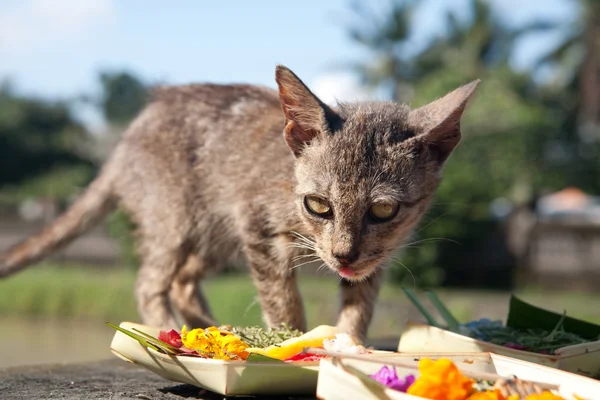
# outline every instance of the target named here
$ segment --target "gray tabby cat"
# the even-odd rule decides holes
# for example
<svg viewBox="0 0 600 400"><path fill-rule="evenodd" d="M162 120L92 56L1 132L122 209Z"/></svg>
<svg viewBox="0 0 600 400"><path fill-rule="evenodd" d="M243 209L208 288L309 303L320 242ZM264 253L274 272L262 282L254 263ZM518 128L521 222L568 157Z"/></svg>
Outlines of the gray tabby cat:
<svg viewBox="0 0 600 400"><path fill-rule="evenodd" d="M440 180L443 164L460 139L460 118L479 81L465 85L433 103L412 111L407 106L389 102L350 103L331 108L319 100L291 70L279 65L276 70L277 92L267 88L245 85L194 85L159 88L150 104L132 123L100 173L79 199L60 217L39 234L24 241L0 255L0 276L6 276L39 260L77 237L117 206L126 210L137 224L142 262L135 289L138 308L144 324L165 327L176 327L175 316L178 312L188 325L199 327L216 324L198 284L207 269L221 265L236 256L245 256L259 294L265 322L270 326L284 322L304 331L307 327L294 267L314 255L341 276L341 309L337 326L359 339L365 338L381 281L382 265L403 242L424 213Z"/></svg>

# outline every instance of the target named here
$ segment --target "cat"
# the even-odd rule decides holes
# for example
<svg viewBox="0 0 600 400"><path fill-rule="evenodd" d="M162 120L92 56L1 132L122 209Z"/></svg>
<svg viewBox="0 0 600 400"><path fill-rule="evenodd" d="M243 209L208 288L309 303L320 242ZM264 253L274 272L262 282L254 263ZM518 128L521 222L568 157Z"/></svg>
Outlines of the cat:
<svg viewBox="0 0 600 400"><path fill-rule="evenodd" d="M460 139L460 118L479 81L474 81L421 108L414 109L392 102L339 103L335 108L325 104L288 68L277 65L275 76L278 90L243 84L222 85L203 84L156 88L152 100L130 125L97 177L76 202L43 231L0 254L0 277L8 275L40 260L86 231L117 206L125 210L136 224L141 263L135 287L138 310L144 324L167 328L175 327L178 313L188 326L203 327L216 324L199 284L206 271L243 255L259 295L264 321L268 327L283 323L306 332L307 327L301 296L298 290L295 265L318 259L340 276L341 306L336 326L361 341L365 339L382 279L382 267L408 236L426 210L439 183L443 165Z"/></svg>

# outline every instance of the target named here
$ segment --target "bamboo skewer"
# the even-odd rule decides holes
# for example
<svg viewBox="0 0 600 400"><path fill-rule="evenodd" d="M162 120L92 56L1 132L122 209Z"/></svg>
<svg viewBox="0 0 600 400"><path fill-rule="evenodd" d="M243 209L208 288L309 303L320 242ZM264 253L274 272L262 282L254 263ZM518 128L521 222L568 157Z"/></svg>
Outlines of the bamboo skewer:
<svg viewBox="0 0 600 400"><path fill-rule="evenodd" d="M406 368L412 370L418 371L418 368L414 364L404 361L379 358L361 354L352 354L328 351L321 348L314 348L311 347L303 349L303 353L307 353L317 355L321 355L334 358L342 358L375 363L384 363L385 365ZM473 379L478 379L490 381L505 380L512 379L492 373L480 371L473 371L465 370L458 368L463 375ZM557 385L532 381L527 381L536 385L545 390L559 390L559 386Z"/></svg>

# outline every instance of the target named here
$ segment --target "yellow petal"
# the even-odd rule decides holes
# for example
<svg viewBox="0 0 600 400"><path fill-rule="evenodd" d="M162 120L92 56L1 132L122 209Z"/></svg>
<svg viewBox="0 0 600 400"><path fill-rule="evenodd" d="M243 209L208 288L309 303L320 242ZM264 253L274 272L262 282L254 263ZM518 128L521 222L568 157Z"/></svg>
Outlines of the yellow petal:
<svg viewBox="0 0 600 400"><path fill-rule="evenodd" d="M249 353L255 353L282 360L297 354L301 352L306 347L322 347L324 340L334 338L338 331L335 327L325 325L321 325L310 331L298 337L289 339L277 345L270 346L266 348L249 348L245 350Z"/></svg>

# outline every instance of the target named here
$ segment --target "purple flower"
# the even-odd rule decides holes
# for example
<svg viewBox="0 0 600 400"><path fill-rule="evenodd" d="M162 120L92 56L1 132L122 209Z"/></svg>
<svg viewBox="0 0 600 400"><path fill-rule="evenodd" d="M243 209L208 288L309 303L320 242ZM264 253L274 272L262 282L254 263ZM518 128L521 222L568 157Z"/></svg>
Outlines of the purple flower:
<svg viewBox="0 0 600 400"><path fill-rule="evenodd" d="M514 349L519 350L529 351L528 347L525 346L517 343L512 343L509 342L502 344L502 346Z"/></svg>
<svg viewBox="0 0 600 400"><path fill-rule="evenodd" d="M395 368L388 368L387 366L383 366L379 371L370 377L383 384L388 387L402 392L406 392L409 387L415 382L415 376L411 374L403 378L398 378Z"/></svg>

